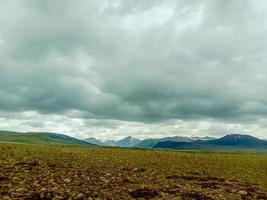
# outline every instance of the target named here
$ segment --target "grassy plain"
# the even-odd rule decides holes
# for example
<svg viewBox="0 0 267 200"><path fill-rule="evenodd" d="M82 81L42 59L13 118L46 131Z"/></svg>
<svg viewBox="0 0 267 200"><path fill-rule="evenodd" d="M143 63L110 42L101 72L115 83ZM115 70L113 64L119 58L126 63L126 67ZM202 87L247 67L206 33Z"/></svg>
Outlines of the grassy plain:
<svg viewBox="0 0 267 200"><path fill-rule="evenodd" d="M122 148L98 148L65 146L43 145L0 143L0 199L24 199L28 200L35 199L52 200L69 199L84 199L88 200L99 199L167 199L261 199L267 199L267 153L209 152L183 152L163 150L153 150Z"/></svg>

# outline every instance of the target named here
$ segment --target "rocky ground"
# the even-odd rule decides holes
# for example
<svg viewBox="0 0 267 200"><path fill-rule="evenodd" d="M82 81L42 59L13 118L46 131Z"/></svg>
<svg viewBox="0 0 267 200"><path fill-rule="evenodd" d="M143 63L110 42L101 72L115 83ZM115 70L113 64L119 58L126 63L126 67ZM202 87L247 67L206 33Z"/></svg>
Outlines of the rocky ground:
<svg viewBox="0 0 267 200"><path fill-rule="evenodd" d="M86 149L79 150L83 156L79 157L68 149L66 152L59 152L52 149L48 150L39 147L32 151L30 147L13 149L13 145L2 147L0 166L0 199L43 200L61 200L65 199L88 200L104 199L109 200L116 199L186 199L206 200L219 199L231 200L240 199L248 199L267 200L267 193L259 184L233 179L223 178L223 176L214 176L204 170L177 170L157 167L153 167L154 160L149 166L149 162L139 163L135 166L134 161L126 162L124 153L120 159L116 152L121 152L121 150L110 150L114 159L108 159L108 150L104 149L105 153L101 154L100 150L91 150L88 154ZM134 153L140 153L143 151L137 151ZM100 154L97 157L94 153Z"/></svg>

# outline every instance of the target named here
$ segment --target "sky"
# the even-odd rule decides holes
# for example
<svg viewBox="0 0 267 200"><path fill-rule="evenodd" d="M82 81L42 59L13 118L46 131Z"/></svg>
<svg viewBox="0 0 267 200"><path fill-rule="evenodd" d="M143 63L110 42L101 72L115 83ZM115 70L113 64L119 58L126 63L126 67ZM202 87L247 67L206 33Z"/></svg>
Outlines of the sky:
<svg viewBox="0 0 267 200"><path fill-rule="evenodd" d="M267 1L263 0L190 0L88 0L9 0L0 2L0 129L26 132L31 131L54 132L67 134L79 138L93 137L105 139L115 139L130 135L139 138L161 137L178 135L187 136L213 136L218 137L232 133L248 134L261 138L267 138L267 97L266 93L267 79Z"/></svg>

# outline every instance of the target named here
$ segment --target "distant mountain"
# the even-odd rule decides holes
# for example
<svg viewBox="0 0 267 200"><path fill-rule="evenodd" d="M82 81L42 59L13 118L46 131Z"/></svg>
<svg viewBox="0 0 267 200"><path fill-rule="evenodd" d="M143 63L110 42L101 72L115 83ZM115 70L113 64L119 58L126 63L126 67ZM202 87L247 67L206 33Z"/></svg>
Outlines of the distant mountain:
<svg viewBox="0 0 267 200"><path fill-rule="evenodd" d="M168 141L159 142L153 147L156 148L163 148L184 149L230 149L228 148L235 149L267 149L267 141L263 140L247 135L244 135L234 134L232 135L228 135L223 137L219 139L203 141L203 140L194 141L189 143L184 142L180 142Z"/></svg>
<svg viewBox="0 0 267 200"><path fill-rule="evenodd" d="M152 148L156 145L157 145L158 142L170 141L177 142L188 142L186 143L190 142L195 141L187 137L175 136L173 137L168 137L156 139L146 139L137 144L136 147L148 148Z"/></svg>
<svg viewBox="0 0 267 200"><path fill-rule="evenodd" d="M38 144L54 144L73 145L93 146L96 146L94 145L85 141L80 140L63 134L51 133L34 132L28 133L11 132L5 131L0 131L0 141L13 142L23 143Z"/></svg>
<svg viewBox="0 0 267 200"><path fill-rule="evenodd" d="M144 140L139 143L135 145L135 147L148 148L152 148L158 143L158 139L146 139Z"/></svg>
<svg viewBox="0 0 267 200"><path fill-rule="evenodd" d="M116 146L125 147L133 147L142 141L142 140L129 136L124 138L120 140L119 139L116 143Z"/></svg>
<svg viewBox="0 0 267 200"><path fill-rule="evenodd" d="M101 146L110 146L127 147L132 147L141 142L141 140L130 136L128 136L120 140L108 140L102 141L98 139L94 138L91 137L91 138L84 139L84 141Z"/></svg>
<svg viewBox="0 0 267 200"><path fill-rule="evenodd" d="M191 137L189 138L195 141L198 140L206 141L209 140L215 140L219 138L212 137L206 136L204 137Z"/></svg>
<svg viewBox="0 0 267 200"><path fill-rule="evenodd" d="M102 146L117 146L117 144L115 140L104 140L106 141L102 142Z"/></svg>
<svg viewBox="0 0 267 200"><path fill-rule="evenodd" d="M230 146L240 147L247 148L256 148L267 147L267 141L258 139L258 138L250 136L251 135L247 135L231 134L233 135L228 135L216 140L211 141L210 143L215 145Z"/></svg>
<svg viewBox="0 0 267 200"><path fill-rule="evenodd" d="M99 145L103 145L102 141L92 137L88 138L82 140L92 144Z"/></svg>
<svg viewBox="0 0 267 200"><path fill-rule="evenodd" d="M197 141L191 142L183 142L167 141L161 141L163 142L159 142L152 148L160 148L177 149L182 150L189 149L187 150L195 149L193 150L198 149L204 149L208 147L207 145L204 145L200 142L195 142Z"/></svg>

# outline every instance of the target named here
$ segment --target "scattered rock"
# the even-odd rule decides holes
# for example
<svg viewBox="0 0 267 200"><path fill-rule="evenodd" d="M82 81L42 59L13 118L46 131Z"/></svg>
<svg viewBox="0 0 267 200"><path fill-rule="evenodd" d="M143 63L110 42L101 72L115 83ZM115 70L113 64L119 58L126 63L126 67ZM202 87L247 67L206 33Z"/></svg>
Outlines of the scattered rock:
<svg viewBox="0 0 267 200"><path fill-rule="evenodd" d="M31 166L38 166L39 164L39 160L35 159L33 161L32 159Z"/></svg>
<svg viewBox="0 0 267 200"><path fill-rule="evenodd" d="M85 196L81 193L79 193L76 198L77 199L81 199Z"/></svg>
<svg viewBox="0 0 267 200"><path fill-rule="evenodd" d="M133 168L125 167L121 169L123 170L121 171L128 171L139 172L143 172L147 171L143 168Z"/></svg>
<svg viewBox="0 0 267 200"><path fill-rule="evenodd" d="M71 179L69 178L67 178L63 180L65 183L70 183L71 181Z"/></svg>
<svg viewBox="0 0 267 200"><path fill-rule="evenodd" d="M239 193L237 194L243 195L247 195L249 193L247 191L241 190L237 192Z"/></svg>
<svg viewBox="0 0 267 200"><path fill-rule="evenodd" d="M133 168L133 171L136 172L145 172L145 169L143 168Z"/></svg>
<svg viewBox="0 0 267 200"><path fill-rule="evenodd" d="M16 192L20 193L23 193L27 191L25 188L18 188L17 187Z"/></svg>
<svg viewBox="0 0 267 200"><path fill-rule="evenodd" d="M55 196L55 198L54 196L52 200L61 200L65 199L61 196Z"/></svg>

